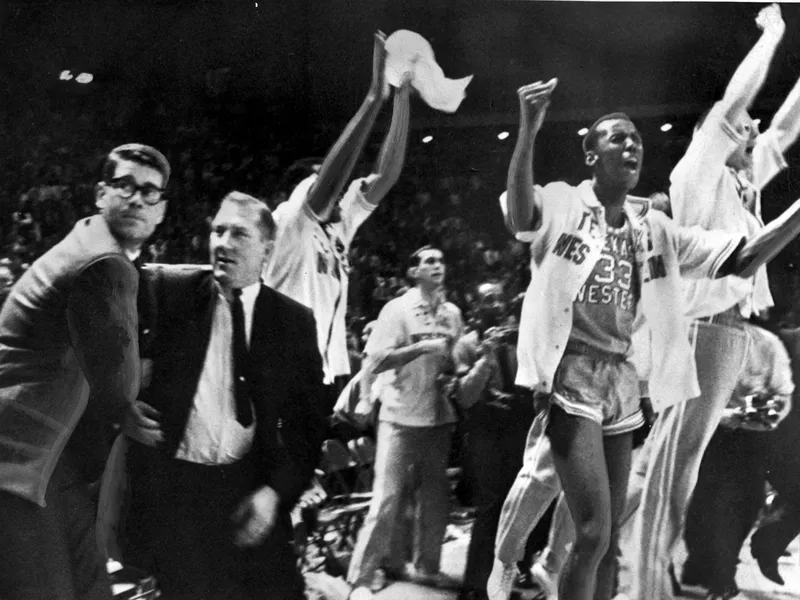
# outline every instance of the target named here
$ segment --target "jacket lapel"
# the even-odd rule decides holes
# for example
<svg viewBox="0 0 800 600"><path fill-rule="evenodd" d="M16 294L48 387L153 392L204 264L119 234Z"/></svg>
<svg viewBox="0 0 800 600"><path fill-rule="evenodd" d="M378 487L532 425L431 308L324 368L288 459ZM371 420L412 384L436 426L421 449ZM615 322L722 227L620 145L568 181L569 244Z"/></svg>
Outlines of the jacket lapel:
<svg viewBox="0 0 800 600"><path fill-rule="evenodd" d="M250 354L258 370L263 371L275 367L275 359L280 347L280 324L276 313L274 291L262 284L255 303L250 344Z"/></svg>
<svg viewBox="0 0 800 600"><path fill-rule="evenodd" d="M277 403L284 394L283 383L285 378L279 375L280 370L286 368L280 356L283 341L282 324L276 309L275 292L267 286L262 285L255 303L250 344L250 360L257 379L253 382L252 397L257 425L265 444L270 444L269 439L273 432L278 416L278 408Z"/></svg>

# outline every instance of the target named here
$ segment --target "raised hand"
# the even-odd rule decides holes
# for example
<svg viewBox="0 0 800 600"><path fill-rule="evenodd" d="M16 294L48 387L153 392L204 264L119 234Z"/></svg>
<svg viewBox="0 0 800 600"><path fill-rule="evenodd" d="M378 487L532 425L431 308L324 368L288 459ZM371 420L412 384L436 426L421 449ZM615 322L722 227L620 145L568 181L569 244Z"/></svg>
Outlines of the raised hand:
<svg viewBox="0 0 800 600"><path fill-rule="evenodd" d="M759 28L766 33L769 33L781 38L785 30L785 23L782 17L781 10L778 4L773 3L760 10L756 18L756 23Z"/></svg>
<svg viewBox="0 0 800 600"><path fill-rule="evenodd" d="M374 34L373 60L372 81L370 87L370 93L373 97L385 99L388 95L389 91L389 87L386 81L385 72L385 68L387 53L385 46L386 36L379 31Z"/></svg>
<svg viewBox="0 0 800 600"><path fill-rule="evenodd" d="M520 103L521 119L521 125L527 128L533 133L538 132L541 126L548 107L550 103L550 97L558 82L557 77L545 82L539 81L522 87L518 89L518 95Z"/></svg>

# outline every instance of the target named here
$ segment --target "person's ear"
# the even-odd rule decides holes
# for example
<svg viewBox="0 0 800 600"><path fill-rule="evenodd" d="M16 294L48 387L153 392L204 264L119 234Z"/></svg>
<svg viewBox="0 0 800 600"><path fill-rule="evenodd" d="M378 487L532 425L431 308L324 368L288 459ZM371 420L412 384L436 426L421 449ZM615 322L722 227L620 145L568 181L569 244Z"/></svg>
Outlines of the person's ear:
<svg viewBox="0 0 800 600"><path fill-rule="evenodd" d="M585 164L589 167L593 167L596 163L598 159L598 155L593 151L587 151L585 155Z"/></svg>
<svg viewBox="0 0 800 600"><path fill-rule="evenodd" d="M104 184L99 181L95 186L95 204L97 208L101 209L107 207L106 195L107 197L107 191Z"/></svg>

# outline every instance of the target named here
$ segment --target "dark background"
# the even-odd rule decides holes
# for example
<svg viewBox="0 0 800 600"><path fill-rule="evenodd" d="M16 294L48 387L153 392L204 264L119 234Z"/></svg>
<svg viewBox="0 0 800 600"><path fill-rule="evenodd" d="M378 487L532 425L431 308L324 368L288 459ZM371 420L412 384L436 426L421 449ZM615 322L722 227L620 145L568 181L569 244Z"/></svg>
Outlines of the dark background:
<svg viewBox="0 0 800 600"><path fill-rule="evenodd" d="M422 189L433 190L445 178L474 179L476 188L462 210L499 240L504 233L497 208L515 138L518 109L516 88L537 79L560 78L537 151L537 175L542 181L562 179L575 183L586 176L577 131L605 112L624 109L636 120L645 140L645 170L636 194L668 189L670 171L683 153L698 115L721 95L732 73L761 34L753 21L762 3L632 3L447 0L75 0L0 1L0 132L10 132L0 143L0 192L10 203L45 171L38 166L53 140L40 143L32 159L28 142L55 125L37 115L61 113L57 126L83 118L83 144L70 143L61 155L94 153L134 139L166 149L171 160L186 152L198 175L205 161L234 163L219 182L256 194L270 195L279 184L278 175L238 177L240 154L252 156L254 166L267 155L272 173L279 173L299 157L324 154L361 103L370 82L373 31L415 30L429 40L446 75L453 78L475 75L457 114L436 113L415 98L407 164L400 184L392 193L393 211ZM782 5L787 30L765 85L751 112L766 125L800 74L800 5ZM764 191L764 213L767 222L800 196L800 152L792 149L787 157L791 167ZM214 147L198 149L190 136L176 143L177 124L193 123L199 114L212 119ZM776 260L777 278L800 284L794 264L799 249L795 243ZM383 110L365 155L365 163L374 160L392 111ZM64 70L91 72L95 78L89 86L58 80ZM188 185L180 202L214 205L217 189L203 197ZM55 180L63 170L49 170L45 177ZM674 125L667 134L658 129L666 121ZM510 138L498 140L499 131L510 131ZM433 143L421 144L425 135L434 135ZM174 237L193 228L175 228Z"/></svg>

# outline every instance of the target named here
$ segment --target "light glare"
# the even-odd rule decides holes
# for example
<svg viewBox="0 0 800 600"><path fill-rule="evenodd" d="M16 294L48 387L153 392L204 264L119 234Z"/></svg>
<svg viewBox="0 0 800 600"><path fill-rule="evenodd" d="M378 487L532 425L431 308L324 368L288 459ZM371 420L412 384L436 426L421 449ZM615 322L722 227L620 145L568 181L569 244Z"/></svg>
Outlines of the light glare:
<svg viewBox="0 0 800 600"><path fill-rule="evenodd" d="M422 142L427 144L433 140L433 136L429 135L422 138Z"/></svg>
<svg viewBox="0 0 800 600"><path fill-rule="evenodd" d="M672 125L671 123L665 123L660 128L662 132L667 132L671 130L673 126Z"/></svg>
<svg viewBox="0 0 800 600"><path fill-rule="evenodd" d="M500 140L504 140L508 138L509 137L509 133L506 131L502 131L504 132L499 133L497 137Z"/></svg>
<svg viewBox="0 0 800 600"><path fill-rule="evenodd" d="M79 83L83 84L87 84L93 81L93 75L90 73L81 73L76 77L76 81Z"/></svg>
<svg viewBox="0 0 800 600"><path fill-rule="evenodd" d="M589 129L586 127L579 129L578 131L578 135L580 136L584 136L588 133Z"/></svg>
<svg viewBox="0 0 800 600"><path fill-rule="evenodd" d="M59 78L60 80L67 81L68 81L74 78L70 70L64 70L60 73Z"/></svg>

